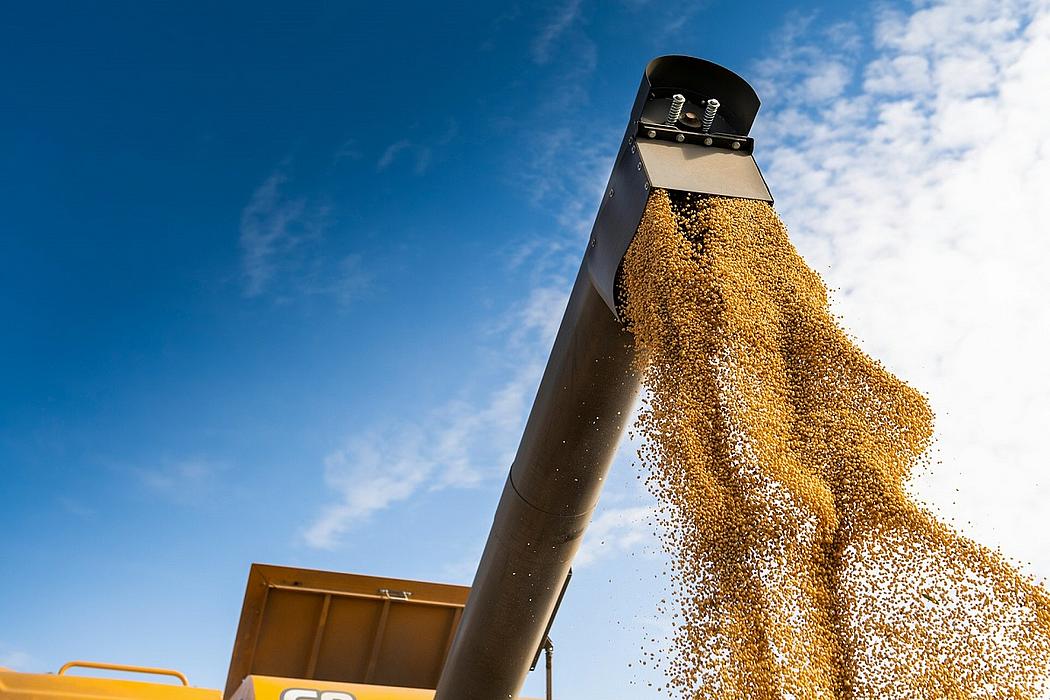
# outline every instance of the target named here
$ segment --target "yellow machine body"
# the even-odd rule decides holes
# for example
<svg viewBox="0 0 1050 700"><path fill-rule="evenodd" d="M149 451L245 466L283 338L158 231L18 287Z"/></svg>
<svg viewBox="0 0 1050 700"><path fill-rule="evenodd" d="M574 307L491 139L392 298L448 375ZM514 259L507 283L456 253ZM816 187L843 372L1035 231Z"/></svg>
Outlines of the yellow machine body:
<svg viewBox="0 0 1050 700"><path fill-rule="evenodd" d="M402 688L389 686L318 681L253 675L246 678L230 700L432 700L435 691L431 689Z"/></svg>
<svg viewBox="0 0 1050 700"><path fill-rule="evenodd" d="M221 693L217 690L192 687L187 685L72 675L66 673L68 664L57 674L42 674L22 673L0 669L0 696L6 700L63 700L121 700L128 699L151 700L221 700ZM76 663L76 665L118 671L127 671L133 668L121 665ZM173 674L163 669L150 669L134 667L134 672L157 675Z"/></svg>
<svg viewBox="0 0 1050 700"><path fill-rule="evenodd" d="M8 700L221 700L222 694L218 689L207 689L171 684L85 676L23 673L0 669L0 697ZM431 700L435 694L433 690L262 676L253 675L246 678L233 696L233 700Z"/></svg>
<svg viewBox="0 0 1050 700"><path fill-rule="evenodd" d="M375 700L431 700L466 602L470 587L258 564L251 566L225 691L192 687L184 675L174 670L82 661L69 662L55 674L20 673L0 668L0 700ZM68 672L79 667L99 672L141 674L158 682L76 675Z"/></svg>

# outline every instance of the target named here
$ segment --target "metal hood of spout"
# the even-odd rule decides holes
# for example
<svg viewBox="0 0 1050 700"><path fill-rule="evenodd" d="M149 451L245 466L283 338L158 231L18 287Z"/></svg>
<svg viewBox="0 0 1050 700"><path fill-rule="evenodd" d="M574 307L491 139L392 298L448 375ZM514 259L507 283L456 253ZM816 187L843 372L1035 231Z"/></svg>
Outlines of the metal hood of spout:
<svg viewBox="0 0 1050 700"><path fill-rule="evenodd" d="M774 201L753 155L754 140L748 136L761 102L746 80L724 67L704 60L685 56L667 56L654 59L647 67L589 241L585 262L597 291L619 320L617 289L620 266L644 212L650 190L654 188L740 198ZM714 97L720 103L710 131L663 123L673 95L683 95L687 106L698 106Z"/></svg>

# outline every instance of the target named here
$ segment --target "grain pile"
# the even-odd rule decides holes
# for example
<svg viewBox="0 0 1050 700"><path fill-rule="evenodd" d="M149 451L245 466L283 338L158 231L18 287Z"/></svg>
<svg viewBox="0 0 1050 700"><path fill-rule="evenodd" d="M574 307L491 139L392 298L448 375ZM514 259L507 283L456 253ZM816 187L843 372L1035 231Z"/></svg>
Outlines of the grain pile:
<svg viewBox="0 0 1050 700"><path fill-rule="evenodd" d="M624 301L648 395L637 428L646 440L640 456L659 502L664 545L672 560L673 652L664 665L671 697L764 700L849 699L1038 698L1050 661L1050 594L1017 573L999 555L961 537L908 499L903 485L932 440L932 414L924 398L854 346L829 313L825 285L796 253L780 220L768 203L655 191L624 263Z"/></svg>

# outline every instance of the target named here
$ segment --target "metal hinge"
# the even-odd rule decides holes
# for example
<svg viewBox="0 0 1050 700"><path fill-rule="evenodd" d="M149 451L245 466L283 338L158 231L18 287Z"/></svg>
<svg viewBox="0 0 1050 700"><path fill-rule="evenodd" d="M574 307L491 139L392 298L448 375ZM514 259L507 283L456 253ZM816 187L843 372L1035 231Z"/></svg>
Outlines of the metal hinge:
<svg viewBox="0 0 1050 700"><path fill-rule="evenodd" d="M378 591L380 595L388 599L407 600L412 594L410 591L394 590L383 588Z"/></svg>

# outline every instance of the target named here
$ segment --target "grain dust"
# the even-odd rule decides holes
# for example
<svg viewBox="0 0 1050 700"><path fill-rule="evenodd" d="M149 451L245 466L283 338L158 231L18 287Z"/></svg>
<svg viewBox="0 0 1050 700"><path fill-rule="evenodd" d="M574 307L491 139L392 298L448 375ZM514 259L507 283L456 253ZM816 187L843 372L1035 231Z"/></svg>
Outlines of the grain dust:
<svg viewBox="0 0 1050 700"><path fill-rule="evenodd" d="M830 315L824 284L796 252L772 207L763 202L654 191L625 261L623 287L625 308L648 396L636 427L645 439L639 455L658 501L663 544L672 561L672 655L663 662L670 696L703 700L911 699L1038 698L1050 664L1050 595L990 550L965 539L908 499L904 484L930 446L933 417L925 398L860 351Z"/></svg>

